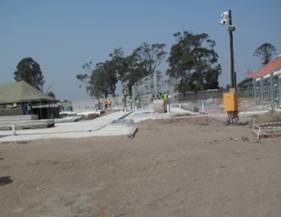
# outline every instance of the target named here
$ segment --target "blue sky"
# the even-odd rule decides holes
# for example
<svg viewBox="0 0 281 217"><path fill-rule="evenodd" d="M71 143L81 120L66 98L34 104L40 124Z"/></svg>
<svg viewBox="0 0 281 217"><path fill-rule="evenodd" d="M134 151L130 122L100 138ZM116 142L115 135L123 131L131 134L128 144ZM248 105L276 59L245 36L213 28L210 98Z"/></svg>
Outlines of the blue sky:
<svg viewBox="0 0 281 217"><path fill-rule="evenodd" d="M235 62L239 81L243 78L248 70L256 70L261 63L253 54L254 50L264 42L270 42L277 48L277 52L281 54L281 0L275 0L165 0L75 0L0 0L0 84L13 82L13 73L18 62L25 57L32 57L40 64L46 81L44 88L52 91L61 99L86 99L87 95L84 89L79 88L79 83L74 76L82 70L81 66L88 61L98 62L104 61L113 49L121 47L128 53L144 42L152 43L156 42L167 43L167 52L174 42L173 33L186 30L196 33L207 32L217 43L216 50L220 56L219 61L224 69L220 79L220 84L224 86L229 80L229 56L228 35L226 29L217 23L223 10L232 9L234 22L237 27L234 37L235 43Z"/></svg>

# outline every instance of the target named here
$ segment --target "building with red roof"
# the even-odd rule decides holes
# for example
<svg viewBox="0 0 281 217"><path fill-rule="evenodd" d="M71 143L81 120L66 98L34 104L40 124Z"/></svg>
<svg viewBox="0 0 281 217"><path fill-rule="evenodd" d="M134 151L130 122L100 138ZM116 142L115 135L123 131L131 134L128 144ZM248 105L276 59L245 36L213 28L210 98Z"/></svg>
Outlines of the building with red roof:
<svg viewBox="0 0 281 217"><path fill-rule="evenodd" d="M275 58L265 65L264 65L259 69L255 72L249 73L249 77L245 79L238 84L238 90L240 90L240 95L244 96L246 91L246 95L255 97L257 104L268 104L276 108L281 108L281 54Z"/></svg>
<svg viewBox="0 0 281 217"><path fill-rule="evenodd" d="M263 76L265 76L273 72L275 72L280 71L281 67L281 55L276 58L272 60L267 64L261 67L258 71L250 73L249 76L250 77L255 78L259 78Z"/></svg>

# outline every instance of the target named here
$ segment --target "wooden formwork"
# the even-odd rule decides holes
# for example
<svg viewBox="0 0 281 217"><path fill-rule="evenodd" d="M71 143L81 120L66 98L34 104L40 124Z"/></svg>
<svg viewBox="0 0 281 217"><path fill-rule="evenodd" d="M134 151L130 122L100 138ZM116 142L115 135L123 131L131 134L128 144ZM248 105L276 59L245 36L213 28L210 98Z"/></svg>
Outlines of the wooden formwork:
<svg viewBox="0 0 281 217"><path fill-rule="evenodd" d="M257 139L260 139L262 137L280 137L281 135L281 122L266 122L268 123L257 124L253 124L252 131L257 137Z"/></svg>

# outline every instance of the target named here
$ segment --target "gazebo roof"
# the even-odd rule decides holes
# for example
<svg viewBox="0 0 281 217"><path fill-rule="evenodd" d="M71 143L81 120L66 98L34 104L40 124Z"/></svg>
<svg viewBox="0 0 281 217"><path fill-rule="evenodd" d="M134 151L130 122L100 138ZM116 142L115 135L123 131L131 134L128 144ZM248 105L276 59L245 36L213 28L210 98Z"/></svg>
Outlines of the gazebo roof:
<svg viewBox="0 0 281 217"><path fill-rule="evenodd" d="M58 101L55 98L48 96L43 93L26 82L24 81L19 81L21 82L11 83L13 84L0 85L0 104L16 103L25 102L39 102L41 101L54 102Z"/></svg>

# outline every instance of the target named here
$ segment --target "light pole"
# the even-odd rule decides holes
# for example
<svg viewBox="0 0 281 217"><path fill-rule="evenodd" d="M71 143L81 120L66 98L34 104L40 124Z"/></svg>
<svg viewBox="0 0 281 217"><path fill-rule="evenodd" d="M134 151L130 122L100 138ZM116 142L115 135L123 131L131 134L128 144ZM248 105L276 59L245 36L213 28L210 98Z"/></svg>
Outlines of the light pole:
<svg viewBox="0 0 281 217"><path fill-rule="evenodd" d="M228 11L223 12L221 16L222 18L220 22L220 24L229 26L228 27L229 34L230 56L230 69L231 87L229 91L229 92L224 94L224 107L228 114L228 121L231 123L237 122L239 118L238 113L237 91L237 87L236 74L234 66L234 56L233 37L233 33L236 29L232 22L232 11L230 10L226 10Z"/></svg>

